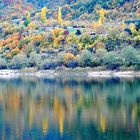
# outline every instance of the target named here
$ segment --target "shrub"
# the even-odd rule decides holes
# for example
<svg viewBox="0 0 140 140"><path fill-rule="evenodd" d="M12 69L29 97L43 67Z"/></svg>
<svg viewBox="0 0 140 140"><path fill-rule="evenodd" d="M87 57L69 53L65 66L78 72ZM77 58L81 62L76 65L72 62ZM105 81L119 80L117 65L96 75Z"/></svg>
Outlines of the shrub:
<svg viewBox="0 0 140 140"><path fill-rule="evenodd" d="M11 51L11 55L12 57L18 54L19 50L20 49L14 49Z"/></svg>
<svg viewBox="0 0 140 140"><path fill-rule="evenodd" d="M31 22L27 20L25 21L24 22L24 26L26 26L26 28L29 24Z"/></svg>
<svg viewBox="0 0 140 140"><path fill-rule="evenodd" d="M137 51L135 51L137 50L131 47L127 47L125 48L121 51L121 55L123 62L124 65L127 66L133 65L137 64L137 66L140 62L139 56Z"/></svg>
<svg viewBox="0 0 140 140"><path fill-rule="evenodd" d="M95 67L100 66L101 65L101 61L100 58L94 56L93 58L93 62L92 66Z"/></svg>
<svg viewBox="0 0 140 140"><path fill-rule="evenodd" d="M69 61L74 60L75 60L75 58L74 54L68 52L68 53L65 54L64 59L65 64L67 64Z"/></svg>
<svg viewBox="0 0 140 140"><path fill-rule="evenodd" d="M20 40L19 44L20 45L18 46L20 50L23 46L28 44L29 43L29 39L27 38L28 39L24 39Z"/></svg>
<svg viewBox="0 0 140 140"><path fill-rule="evenodd" d="M100 58L104 57L107 53L107 50L103 48L104 49L97 49L95 55L95 56Z"/></svg>
<svg viewBox="0 0 140 140"><path fill-rule="evenodd" d="M99 66L103 64L103 60L106 54L107 54L107 50L103 48L104 49L97 49L95 54L93 58L93 66Z"/></svg>
<svg viewBox="0 0 140 140"><path fill-rule="evenodd" d="M57 66L57 62L46 62L46 64L44 64L42 68L45 69L55 69Z"/></svg>
<svg viewBox="0 0 140 140"><path fill-rule="evenodd" d="M105 48L105 44L103 42L99 41L96 43L96 47L97 49L101 49Z"/></svg>
<svg viewBox="0 0 140 140"><path fill-rule="evenodd" d="M32 67L36 67L34 66L39 67L41 66L41 59L42 59L39 53L38 55L36 52L32 52L31 54L30 52L29 59L29 66Z"/></svg>
<svg viewBox="0 0 140 140"><path fill-rule="evenodd" d="M54 69L59 66L61 66L61 63L56 61L56 60L45 59L43 63L42 61L42 65L41 68L44 69Z"/></svg>
<svg viewBox="0 0 140 140"><path fill-rule="evenodd" d="M7 64L5 60L6 59L0 58L0 69L6 69L7 68Z"/></svg>
<svg viewBox="0 0 140 140"><path fill-rule="evenodd" d="M63 63L64 63L64 58L66 53L64 52L60 52L59 54L58 52L57 58L58 62Z"/></svg>
<svg viewBox="0 0 140 140"><path fill-rule="evenodd" d="M110 52L106 53L106 55L104 57L103 62L105 66L106 64L107 68L108 69L112 69L110 70L118 69L122 64L122 62L118 54L116 53L118 52Z"/></svg>
<svg viewBox="0 0 140 140"><path fill-rule="evenodd" d="M133 65L134 70L140 70L140 55L138 53L137 57L137 61L134 62Z"/></svg>
<svg viewBox="0 0 140 140"><path fill-rule="evenodd" d="M81 35L81 31L79 29L75 31L77 32L74 34L78 35Z"/></svg>
<svg viewBox="0 0 140 140"><path fill-rule="evenodd" d="M33 50L34 49L33 46L28 46L30 45L26 46L25 50L25 54L26 54L28 58L30 54Z"/></svg>
<svg viewBox="0 0 140 140"><path fill-rule="evenodd" d="M24 68L29 66L28 60L26 56L27 55L17 55L15 56L14 56L9 65L10 68L15 69L19 69Z"/></svg>
<svg viewBox="0 0 140 140"><path fill-rule="evenodd" d="M78 61L76 60L71 60L65 65L70 68L74 68L78 67Z"/></svg>
<svg viewBox="0 0 140 140"><path fill-rule="evenodd" d="M92 64L93 56L92 58L92 53L90 51L86 50L84 50L81 54L79 59L80 65L84 67L85 66L91 66Z"/></svg>
<svg viewBox="0 0 140 140"><path fill-rule="evenodd" d="M127 27L124 31L128 33L130 35L132 35L132 33L130 29L128 28Z"/></svg>
<svg viewBox="0 0 140 140"><path fill-rule="evenodd" d="M73 33L69 35L66 37L66 43L69 45L77 44L78 42L78 37L74 34Z"/></svg>
<svg viewBox="0 0 140 140"><path fill-rule="evenodd" d="M80 43L82 43L82 45L84 48L89 45L93 43L95 41L93 41L91 36L87 34L83 35L82 35L79 40Z"/></svg>

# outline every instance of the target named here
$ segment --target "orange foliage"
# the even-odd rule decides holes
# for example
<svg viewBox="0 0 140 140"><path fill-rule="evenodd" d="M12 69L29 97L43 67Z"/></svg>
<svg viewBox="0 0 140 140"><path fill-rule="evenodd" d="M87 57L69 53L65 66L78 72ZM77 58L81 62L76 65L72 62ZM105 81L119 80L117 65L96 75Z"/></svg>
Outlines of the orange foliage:
<svg viewBox="0 0 140 140"><path fill-rule="evenodd" d="M12 51L7 54L6 55L10 57L14 55L11 54L15 54L13 53L18 54L19 52L19 47L18 49L19 44L19 40L20 38L18 34L17 33L13 33L11 36L4 40L0 40L0 48L3 48L7 46L7 47L11 48Z"/></svg>
<svg viewBox="0 0 140 140"><path fill-rule="evenodd" d="M31 43L33 43L37 41L42 41L43 40L43 36L41 35L35 35L37 36L33 36L31 39Z"/></svg>

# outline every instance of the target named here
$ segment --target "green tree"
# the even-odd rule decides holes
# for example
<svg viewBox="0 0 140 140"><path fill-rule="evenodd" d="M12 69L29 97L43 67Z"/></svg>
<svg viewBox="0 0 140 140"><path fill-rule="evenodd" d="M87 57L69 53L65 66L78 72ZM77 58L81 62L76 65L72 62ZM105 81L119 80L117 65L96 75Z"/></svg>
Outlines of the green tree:
<svg viewBox="0 0 140 140"><path fill-rule="evenodd" d="M19 55L21 54L14 56L9 65L10 68L15 69L21 69L29 66L28 60L26 55L23 54Z"/></svg>
<svg viewBox="0 0 140 140"><path fill-rule="evenodd" d="M121 55L123 62L124 65L128 66L138 64L140 63L139 59L140 61L138 53L136 49L132 47L128 47L124 48L121 52Z"/></svg>
<svg viewBox="0 0 140 140"><path fill-rule="evenodd" d="M82 51L82 52L80 56L79 61L81 66L91 66L92 64L93 57L91 52L89 50L86 50Z"/></svg>
<svg viewBox="0 0 140 140"><path fill-rule="evenodd" d="M38 55L36 52L31 52L29 55L29 63L30 67L35 67L35 66L39 68L41 65L42 59L39 53Z"/></svg>

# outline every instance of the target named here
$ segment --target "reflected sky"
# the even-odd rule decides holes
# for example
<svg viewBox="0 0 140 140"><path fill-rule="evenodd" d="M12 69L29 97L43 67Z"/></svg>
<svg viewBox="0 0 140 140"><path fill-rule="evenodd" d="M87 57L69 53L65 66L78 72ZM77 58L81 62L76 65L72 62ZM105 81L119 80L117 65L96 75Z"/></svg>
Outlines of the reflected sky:
<svg viewBox="0 0 140 140"><path fill-rule="evenodd" d="M140 78L125 78L121 79L117 78L97 78L77 77L73 78L69 77L44 78L30 77L22 77L15 79L0 79L0 140L45 140L43 139L52 140L60 140L58 139L67 140L91 140L95 139L98 140L136 140L140 139L139 135L140 135Z"/></svg>

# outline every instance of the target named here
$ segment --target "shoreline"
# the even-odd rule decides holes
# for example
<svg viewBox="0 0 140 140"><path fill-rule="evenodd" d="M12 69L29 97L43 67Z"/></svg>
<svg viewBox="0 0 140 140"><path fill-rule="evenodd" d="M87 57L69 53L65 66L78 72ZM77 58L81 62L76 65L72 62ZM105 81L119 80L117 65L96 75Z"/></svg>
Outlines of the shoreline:
<svg viewBox="0 0 140 140"><path fill-rule="evenodd" d="M111 71L107 70L101 71L96 71L83 69L82 71L70 70L66 71L68 70L56 71L58 70L42 70L30 71L14 70L0 70L0 78L15 78L24 76L28 76L43 77L48 77L65 76L78 76L95 77L140 77L140 71Z"/></svg>

